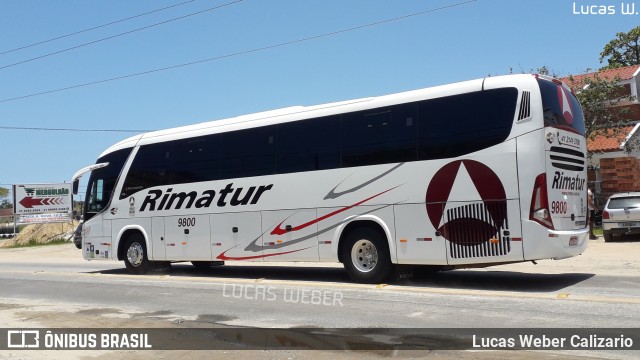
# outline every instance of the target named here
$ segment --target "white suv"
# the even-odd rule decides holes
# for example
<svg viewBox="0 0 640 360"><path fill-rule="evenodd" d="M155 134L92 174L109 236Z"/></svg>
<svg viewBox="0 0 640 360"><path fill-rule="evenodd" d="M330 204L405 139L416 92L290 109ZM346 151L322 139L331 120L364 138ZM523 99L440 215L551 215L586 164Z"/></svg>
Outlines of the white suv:
<svg viewBox="0 0 640 360"><path fill-rule="evenodd" d="M612 195L608 200L604 208L602 215L602 222L603 234L605 242L609 242L613 240L615 235L640 234L640 192L632 192L628 193L623 193Z"/></svg>

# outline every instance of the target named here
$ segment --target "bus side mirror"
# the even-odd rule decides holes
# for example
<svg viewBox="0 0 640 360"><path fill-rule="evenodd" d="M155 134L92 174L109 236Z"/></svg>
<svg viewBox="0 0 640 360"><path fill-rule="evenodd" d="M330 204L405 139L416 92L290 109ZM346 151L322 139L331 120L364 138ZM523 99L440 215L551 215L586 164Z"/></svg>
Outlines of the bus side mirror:
<svg viewBox="0 0 640 360"><path fill-rule="evenodd" d="M72 191L73 195L77 195L78 194L79 184L79 179L75 179L73 182L72 187Z"/></svg>

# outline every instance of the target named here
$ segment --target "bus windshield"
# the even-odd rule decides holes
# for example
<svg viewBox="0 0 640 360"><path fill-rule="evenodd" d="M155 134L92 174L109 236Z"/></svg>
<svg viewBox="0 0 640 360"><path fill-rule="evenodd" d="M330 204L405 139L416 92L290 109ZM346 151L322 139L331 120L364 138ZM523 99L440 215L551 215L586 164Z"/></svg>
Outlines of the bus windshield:
<svg viewBox="0 0 640 360"><path fill-rule="evenodd" d="M84 221L88 220L96 214L104 210L109 205L113 191L117 183L118 178L125 162L131 152L132 148L126 148L106 155L98 159L97 163L108 163L108 165L99 169L93 170L89 179L87 192L85 202Z"/></svg>
<svg viewBox="0 0 640 360"><path fill-rule="evenodd" d="M583 113L579 103L573 94L562 86L553 82L539 78L538 83L541 91L544 114L544 121L545 125L570 131L585 136L585 126Z"/></svg>

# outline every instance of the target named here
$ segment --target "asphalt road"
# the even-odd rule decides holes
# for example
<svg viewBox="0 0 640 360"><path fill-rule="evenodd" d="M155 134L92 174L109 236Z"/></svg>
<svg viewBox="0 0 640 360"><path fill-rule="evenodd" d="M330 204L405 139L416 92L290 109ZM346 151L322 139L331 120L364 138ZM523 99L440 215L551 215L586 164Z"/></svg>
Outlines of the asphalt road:
<svg viewBox="0 0 640 360"><path fill-rule="evenodd" d="M107 326L192 327L231 326L281 328L517 328L638 328L640 317L640 279L637 268L626 271L602 271L598 267L588 272L588 266L569 258L569 267L551 268L526 264L475 270L459 270L402 279L391 284L365 285L351 283L341 267L298 264L254 265L243 263L197 271L189 264L174 264L170 273L141 276L128 275L120 262L85 262L72 244L46 248L0 250L0 304L11 310L13 318L0 318L0 327L18 326L25 319L30 326L77 327ZM522 352L539 357L556 354L613 359L636 359L640 351L572 351ZM620 247L629 258L640 248L640 242L629 242ZM611 268L634 266L633 260L619 259ZM111 324L104 319L126 319L125 323ZM55 316L66 312L66 322ZM277 353L270 358L279 358L282 353ZM452 358L468 358L458 354Z"/></svg>

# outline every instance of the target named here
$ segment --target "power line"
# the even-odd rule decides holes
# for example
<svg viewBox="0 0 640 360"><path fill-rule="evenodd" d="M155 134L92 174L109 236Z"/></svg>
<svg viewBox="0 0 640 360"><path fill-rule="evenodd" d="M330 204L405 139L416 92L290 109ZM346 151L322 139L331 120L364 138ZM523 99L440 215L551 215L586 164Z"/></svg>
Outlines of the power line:
<svg viewBox="0 0 640 360"><path fill-rule="evenodd" d="M71 86L10 98L0 100L0 103L6 102L58 92L119 80L173 69L233 57L267 50L286 46L317 39L336 35L365 28L383 24L447 9L472 3L478 0L469 0L441 7L410 14L354 27L317 35L258 48L238 52L181 64L130 74Z"/></svg>
<svg viewBox="0 0 640 360"><path fill-rule="evenodd" d="M157 23L139 28L103 38L78 45L43 55L35 57L4 66L0 66L0 70L37 60L55 55L83 47L129 34L172 22L196 15L204 13L241 2L242 0L237 0L232 2L223 4L200 11L192 13L182 16Z"/></svg>
<svg viewBox="0 0 640 360"><path fill-rule="evenodd" d="M183 5L196 1L197 0L190 0L180 3L176 4L166 7L154 10L122 19L89 28L53 38L41 41L9 50L0 53L1 55L32 47L46 43L72 36L104 27L136 18L148 15L157 12Z"/></svg>
<svg viewBox="0 0 640 360"><path fill-rule="evenodd" d="M88 129L66 128L51 128L29 127L20 127L4 126L0 126L0 130L16 130L39 131L55 131L78 132L110 132L133 133L141 133L153 131L154 130L146 130L124 129Z"/></svg>

